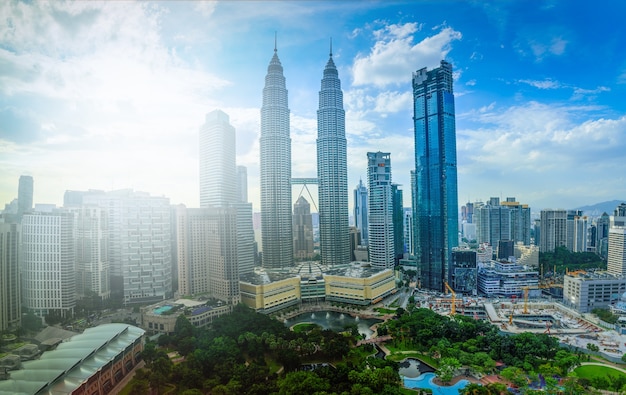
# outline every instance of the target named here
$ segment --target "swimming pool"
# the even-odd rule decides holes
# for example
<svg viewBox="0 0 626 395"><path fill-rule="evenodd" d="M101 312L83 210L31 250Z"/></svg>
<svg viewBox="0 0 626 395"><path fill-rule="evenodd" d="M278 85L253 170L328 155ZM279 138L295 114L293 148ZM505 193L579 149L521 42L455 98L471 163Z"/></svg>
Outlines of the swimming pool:
<svg viewBox="0 0 626 395"><path fill-rule="evenodd" d="M415 378L404 377L403 380L405 387L413 389L417 388L424 389L431 389L434 395L458 395L460 390L469 384L469 380L462 380L451 386L440 386L433 383L433 379L437 376L433 373L425 373Z"/></svg>
<svg viewBox="0 0 626 395"><path fill-rule="evenodd" d="M174 307L171 305L163 305L165 306L161 306L154 309L153 312L155 314L160 315L172 309Z"/></svg>

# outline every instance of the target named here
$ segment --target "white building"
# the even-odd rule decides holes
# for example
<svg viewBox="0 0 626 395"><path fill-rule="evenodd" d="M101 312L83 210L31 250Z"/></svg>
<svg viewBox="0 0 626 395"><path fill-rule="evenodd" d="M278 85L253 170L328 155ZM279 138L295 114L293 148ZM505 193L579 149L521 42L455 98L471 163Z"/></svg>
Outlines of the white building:
<svg viewBox="0 0 626 395"><path fill-rule="evenodd" d="M621 296L626 290L626 279L614 275L608 272L597 272L595 273L585 273L567 274L564 276L563 293L563 303L567 306L571 307L582 313L590 312L596 308L606 308L613 303L618 301Z"/></svg>
<svg viewBox="0 0 626 395"><path fill-rule="evenodd" d="M77 285L77 296L81 298L93 293L102 299L108 299L110 295L110 274L107 249L108 243L108 219L106 210L96 206L71 207L66 210L73 213L74 227Z"/></svg>
<svg viewBox="0 0 626 395"><path fill-rule="evenodd" d="M93 191L83 193L83 204L89 206L94 205L106 209L109 229L108 258L110 267L112 296L116 293L121 296L124 304L154 302L168 298L172 293L172 280L171 225L169 199L164 197L155 197L143 192L135 192L129 189L109 192Z"/></svg>
<svg viewBox="0 0 626 395"><path fill-rule="evenodd" d="M588 230L588 220L587 216L576 216L573 221L573 241L572 252L587 252Z"/></svg>
<svg viewBox="0 0 626 395"><path fill-rule="evenodd" d="M626 276L626 205L622 204L615 210L614 215L609 217L608 251L607 268L608 272L616 276Z"/></svg>
<svg viewBox="0 0 626 395"><path fill-rule="evenodd" d="M385 268L393 268L394 264L394 235L393 212L392 189L392 179L390 159L390 153L376 152L367 152L368 164L368 168L367 172L368 178L368 229L369 239L368 243L370 260L372 266L380 269Z"/></svg>
<svg viewBox="0 0 626 395"><path fill-rule="evenodd" d="M41 317L52 314L62 317L68 317L72 315L76 304L76 278L73 214L57 209L50 213L34 212L30 214L25 214L22 219L22 265L21 269L22 281L23 306Z"/></svg>
<svg viewBox="0 0 626 395"><path fill-rule="evenodd" d="M492 261L488 264L483 264L479 267L478 274L478 290L480 294L491 296L522 296L523 292L525 288L538 288L539 273L534 270L529 270L520 265L509 262Z"/></svg>
<svg viewBox="0 0 626 395"><path fill-rule="evenodd" d="M540 242L539 244L541 252L549 252L554 251L556 247L563 246L567 246L567 211L563 209L559 209L555 210L551 209L543 209L540 214L540 224L541 228L540 235Z"/></svg>

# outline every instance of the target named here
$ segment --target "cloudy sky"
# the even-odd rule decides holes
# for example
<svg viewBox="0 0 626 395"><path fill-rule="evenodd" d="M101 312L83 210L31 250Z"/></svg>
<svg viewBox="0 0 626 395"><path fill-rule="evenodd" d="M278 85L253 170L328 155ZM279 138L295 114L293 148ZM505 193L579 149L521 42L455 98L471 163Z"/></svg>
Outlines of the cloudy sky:
<svg viewBox="0 0 626 395"><path fill-rule="evenodd" d="M291 114L293 177L316 177L316 114L322 71L328 59L330 36L333 41L333 55L342 83L346 116L350 192L366 174L366 151L390 151L393 179L405 189L405 205L410 205L409 172L414 167L411 83L412 72L424 67L435 68L443 58L454 64L455 82L459 203L512 196L536 209L551 207L569 208L626 197L626 34L623 21L626 5L618 1L430 1L363 1L101 2L0 2L0 205L15 199L21 173L35 177L35 203L62 203L64 190L134 188L192 207L198 207L198 130L207 112L219 108L228 113L237 131L237 162L248 167L249 194L255 210L259 211L259 125L264 77L273 52L275 31L278 37L278 54L285 70ZM294 186L294 201L301 190Z"/></svg>

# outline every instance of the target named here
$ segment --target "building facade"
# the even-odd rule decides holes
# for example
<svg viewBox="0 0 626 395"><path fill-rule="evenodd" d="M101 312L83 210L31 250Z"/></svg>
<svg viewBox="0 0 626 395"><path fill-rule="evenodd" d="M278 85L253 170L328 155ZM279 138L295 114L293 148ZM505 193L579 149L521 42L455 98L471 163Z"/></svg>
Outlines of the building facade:
<svg viewBox="0 0 626 395"><path fill-rule="evenodd" d="M563 301L565 305L573 308L581 313L587 313L596 308L606 309L612 304L617 302L626 290L626 279L620 276L615 276L609 272L599 272L597 273L583 273L567 274L564 276L563 291Z"/></svg>
<svg viewBox="0 0 626 395"><path fill-rule="evenodd" d="M368 242L370 261L373 266L379 268L393 268L395 256L393 210L392 174L391 172L390 153L376 152L367 152L368 166L367 172L368 178L368 204L369 244Z"/></svg>
<svg viewBox="0 0 626 395"><path fill-rule="evenodd" d="M41 317L51 314L66 318L72 317L76 303L76 283L73 214L58 209L50 213L34 212L30 214L25 214L22 218L22 265L21 270L23 302L23 306Z"/></svg>
<svg viewBox="0 0 626 395"><path fill-rule="evenodd" d="M172 293L172 250L170 205L168 198L151 196L146 193L125 189L111 192L95 191L86 192L82 197L82 204L89 206L97 206L106 210L109 231L108 238L108 257L111 276L111 297L121 298L124 304L153 302L169 298Z"/></svg>
<svg viewBox="0 0 626 395"><path fill-rule="evenodd" d="M445 61L441 61L441 67L429 71L424 67L413 74L414 127L415 133L415 162L414 213L417 262L421 268L422 286L439 291L445 290L443 282L449 280L449 265L452 248L458 246L458 209L456 141L452 65Z"/></svg>
<svg viewBox="0 0 626 395"><path fill-rule="evenodd" d="M220 110L214 110L206 115L204 125L200 128L199 139L199 150L200 207L224 207L237 201L236 139L235 128L230 125L229 115Z"/></svg>
<svg viewBox="0 0 626 395"><path fill-rule="evenodd" d="M540 252L549 252L554 251L556 247L567 246L567 211L562 209L543 209L540 214L540 224L541 228L539 248L540 246Z"/></svg>
<svg viewBox="0 0 626 395"><path fill-rule="evenodd" d="M18 192L18 208L17 213L19 218L21 218L23 214L28 212L32 210L33 206L34 181L32 176L23 175L19 177Z"/></svg>
<svg viewBox="0 0 626 395"><path fill-rule="evenodd" d="M345 134L345 112L343 108L343 95L337 69L333 60L331 49L330 57L324 69L319 96L319 107L317 114L318 135L317 140L317 163L319 206L319 229L321 264L330 266L350 263L350 258L348 203L347 164L347 144Z"/></svg>
<svg viewBox="0 0 626 395"><path fill-rule="evenodd" d="M263 258L262 263L265 268L285 268L293 265L292 212L291 181L291 147L289 110L288 105L288 94L283 73L283 69L275 47L273 56L268 67L263 94L263 100L261 111L260 157L261 199L261 225Z"/></svg>
<svg viewBox="0 0 626 395"><path fill-rule="evenodd" d="M354 219L356 228L358 229L361 235L361 242L364 246L368 244L368 192L367 188L363 183L362 179L360 179L358 184L354 191Z"/></svg>
<svg viewBox="0 0 626 395"><path fill-rule="evenodd" d="M305 259L313 257L313 234L312 219L309 202L302 196L300 196L294 205L293 224L293 229L294 233L293 237L294 243L294 258Z"/></svg>
<svg viewBox="0 0 626 395"><path fill-rule="evenodd" d="M480 294L485 295L489 297L494 296L508 297L515 296L519 297L523 296L524 289L529 288L537 289L539 281L539 273L531 269L527 269L520 265L509 262L492 261L492 262L480 266L478 272L478 290Z"/></svg>
<svg viewBox="0 0 626 395"><path fill-rule="evenodd" d="M624 278L626 278L626 204L617 207L613 215L609 217L608 246L607 271L613 275Z"/></svg>
<svg viewBox="0 0 626 395"><path fill-rule="evenodd" d="M21 303L20 264L19 260L20 254L21 230L21 225L17 223L6 223L0 222L0 331L12 330L21 326Z"/></svg>

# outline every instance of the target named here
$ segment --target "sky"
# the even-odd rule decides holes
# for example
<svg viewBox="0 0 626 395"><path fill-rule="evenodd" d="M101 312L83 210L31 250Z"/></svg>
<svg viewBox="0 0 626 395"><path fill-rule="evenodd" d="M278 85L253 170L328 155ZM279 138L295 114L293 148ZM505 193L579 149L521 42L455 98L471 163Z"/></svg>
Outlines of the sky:
<svg viewBox="0 0 626 395"><path fill-rule="evenodd" d="M352 209L352 191L366 175L368 151L391 152L392 179L403 187L405 206L410 206L410 171L415 167L412 116L412 73L425 67L432 70L444 59L452 63L454 71L459 204L513 196L536 211L545 208L572 208L609 200L626 200L626 34L625 27L626 3L619 1L429 1L260 1L188 2L2 1L0 5L0 205L17 197L19 175L34 176L34 202L62 205L65 190L112 190L128 188L170 198L170 203L199 207L198 133L207 113L219 108L228 114L237 134L237 164L247 166L249 199L260 212L259 161L260 110L265 76L276 42L290 98L293 177L316 177L316 115L322 72L328 59L330 38L343 89L348 151L349 204ZM294 186L294 202L302 190Z"/></svg>

